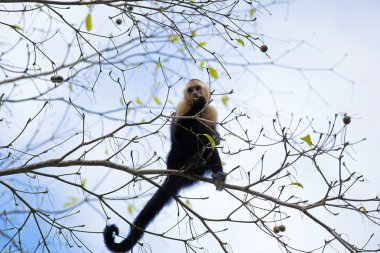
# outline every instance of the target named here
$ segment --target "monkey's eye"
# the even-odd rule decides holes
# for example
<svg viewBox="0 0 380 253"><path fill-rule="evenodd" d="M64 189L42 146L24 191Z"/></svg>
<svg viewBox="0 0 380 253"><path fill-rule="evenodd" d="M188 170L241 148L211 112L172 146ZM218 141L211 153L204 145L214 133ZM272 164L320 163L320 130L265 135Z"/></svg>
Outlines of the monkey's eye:
<svg viewBox="0 0 380 253"><path fill-rule="evenodd" d="M192 93L193 89L194 88L188 88L187 92L188 90L188 93Z"/></svg>
<svg viewBox="0 0 380 253"><path fill-rule="evenodd" d="M199 87L198 85L196 88L197 91L200 91L201 89L200 85Z"/></svg>

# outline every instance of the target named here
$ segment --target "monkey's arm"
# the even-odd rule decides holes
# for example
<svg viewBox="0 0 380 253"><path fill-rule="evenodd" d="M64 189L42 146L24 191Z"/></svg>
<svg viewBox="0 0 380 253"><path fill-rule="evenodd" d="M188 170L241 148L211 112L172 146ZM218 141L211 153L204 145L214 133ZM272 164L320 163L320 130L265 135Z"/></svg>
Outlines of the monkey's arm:
<svg viewBox="0 0 380 253"><path fill-rule="evenodd" d="M201 112L201 110L205 107L206 103L206 98L202 96L195 100L188 111L182 115L177 112L176 116L186 116L183 118L178 118L173 121L172 128L171 132L172 132L172 141L178 141L182 142L185 139L190 137L187 136L192 135L191 139L192 138L196 138L193 134L202 134L211 132L209 127L203 122L197 119L191 118L185 118L187 117L191 117L196 115Z"/></svg>

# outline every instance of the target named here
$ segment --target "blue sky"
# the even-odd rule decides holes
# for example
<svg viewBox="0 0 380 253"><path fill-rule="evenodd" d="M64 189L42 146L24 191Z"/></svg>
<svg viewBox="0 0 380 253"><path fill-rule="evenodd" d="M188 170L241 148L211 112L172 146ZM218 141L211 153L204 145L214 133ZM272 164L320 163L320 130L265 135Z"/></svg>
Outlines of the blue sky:
<svg viewBox="0 0 380 253"><path fill-rule="evenodd" d="M368 181L361 192L374 194L379 192L378 184L380 177L377 160L380 140L378 110L380 106L379 96L380 64L380 24L380 1L372 0L334 0L302 0L292 2L289 6L283 5L269 6L270 15L264 11L260 13L258 31L265 34L262 40L270 46L268 53L273 59L304 39L304 45L283 58L279 63L289 66L298 66L308 68L321 68L325 71L304 71L306 79L300 73L279 67L262 66L252 67L254 71L260 71L260 77L274 92L274 102L269 93L261 86L256 86L250 76L234 76L220 80L216 87L227 90L233 88L236 92L230 99L231 106L245 106L250 109L253 116L252 124L254 129L270 125L275 113L279 112L284 119L288 119L291 112L297 117L313 116L318 126L322 127L337 113L342 114L346 112L354 117L347 133L355 140L367 137L366 141L360 144L354 152L355 158L352 166L364 174ZM228 224L228 230L220 236L230 243L234 252L278 252L278 245L264 234L249 226L239 226L235 224ZM185 194L191 196L203 196L205 192L210 193L211 198L207 203L194 201L193 206L203 214L221 216L229 204L225 202L225 195L214 192L213 186L199 186ZM320 241L314 240L325 233L314 227L306 218L295 215L293 224L287 224L291 240L303 245L319 245ZM353 239L361 239L364 234L360 229L352 231L352 226L361 227L368 234L375 228L359 219L351 220L350 216L339 219L328 216L322 217L330 222L337 222L337 228L351 230ZM168 247L165 252L182 252L184 246L180 243L170 243L148 235L143 239L155 249ZM149 228L156 230L173 223L177 219L172 214L177 212L175 205L171 205L161 213L159 219ZM90 230L98 231L105 225L105 220L95 216L83 217L83 223L87 223ZM98 235L92 235L89 240L90 246L104 250L103 242ZM240 163L248 166L252 161L251 155L240 161L226 158L227 167ZM212 252L219 252L219 246L212 240L200 240ZM98 99L99 106L114 104L116 100ZM251 57L256 57L264 62L271 60L256 51ZM326 70L344 57L344 61L331 71ZM100 85L98 92L111 92L109 87ZM99 170L90 171L87 176L100 175L104 172ZM123 174L116 172L113 176L123 183ZM127 207L127 203L121 202L116 204L121 210ZM142 206L146 199L135 201L137 207ZM128 227L119 226L123 233L127 233ZM81 211L94 213L87 207ZM65 201L58 198L59 207ZM311 236L305 235L305 227L309 231ZM136 94L143 97L146 90ZM158 143L154 148L160 148L163 143Z"/></svg>

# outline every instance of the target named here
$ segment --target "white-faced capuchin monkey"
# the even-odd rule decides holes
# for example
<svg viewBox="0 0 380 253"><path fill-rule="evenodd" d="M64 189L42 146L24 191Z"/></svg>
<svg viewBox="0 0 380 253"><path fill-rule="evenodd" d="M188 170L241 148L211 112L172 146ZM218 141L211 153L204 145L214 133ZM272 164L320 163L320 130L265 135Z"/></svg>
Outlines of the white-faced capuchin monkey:
<svg viewBox="0 0 380 253"><path fill-rule="evenodd" d="M224 173L217 148L211 147L207 135L212 136L217 144L220 137L216 130L217 114L216 109L209 105L210 97L210 91L207 85L197 79L193 79L189 81L184 90L184 97L177 107L175 116L172 121L171 126L171 149L167 158L167 168L173 170L183 170L186 174L202 176L208 172L212 172L212 177L219 182L224 182L226 177L226 173ZM180 190L192 185L197 182L182 176L168 175L161 186L147 203L135 219L132 226L128 237L119 243L114 242L114 233L118 236L119 230L116 225L106 226L103 233L105 243L108 249L113 252L125 252L130 251L137 241L141 239L146 228L149 224L155 218L165 205L169 203L173 196L177 196ZM203 121L191 116L195 116L208 121ZM218 186L216 190L222 190Z"/></svg>

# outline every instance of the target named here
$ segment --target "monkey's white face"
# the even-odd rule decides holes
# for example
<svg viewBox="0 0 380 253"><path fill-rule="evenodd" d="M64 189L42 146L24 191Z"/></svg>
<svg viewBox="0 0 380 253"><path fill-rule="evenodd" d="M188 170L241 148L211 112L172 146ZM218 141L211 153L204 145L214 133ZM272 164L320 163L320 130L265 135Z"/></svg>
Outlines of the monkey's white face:
<svg viewBox="0 0 380 253"><path fill-rule="evenodd" d="M203 88L201 85L196 84L194 85L189 85L187 88L186 92L189 100L193 103L198 100L200 96L205 96Z"/></svg>

